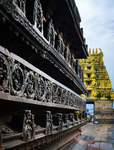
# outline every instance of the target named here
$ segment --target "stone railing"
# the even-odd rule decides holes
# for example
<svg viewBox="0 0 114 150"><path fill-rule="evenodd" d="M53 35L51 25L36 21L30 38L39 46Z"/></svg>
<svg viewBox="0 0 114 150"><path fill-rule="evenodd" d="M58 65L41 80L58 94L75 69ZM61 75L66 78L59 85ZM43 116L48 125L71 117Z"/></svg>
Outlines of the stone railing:
<svg viewBox="0 0 114 150"><path fill-rule="evenodd" d="M69 106L74 107L80 109L86 109L86 103L84 99L82 98L77 94L65 86L55 80L41 71L13 53L9 53L6 49L1 49L0 58L0 91L3 91L15 96L24 97L27 99L31 99L39 101L46 102L55 103Z"/></svg>

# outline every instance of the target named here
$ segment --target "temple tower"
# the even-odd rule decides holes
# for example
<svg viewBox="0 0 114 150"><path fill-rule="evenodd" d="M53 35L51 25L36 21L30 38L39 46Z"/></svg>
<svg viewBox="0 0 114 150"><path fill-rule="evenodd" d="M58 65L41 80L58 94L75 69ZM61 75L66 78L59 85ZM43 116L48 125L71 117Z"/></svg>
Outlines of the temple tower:
<svg viewBox="0 0 114 150"><path fill-rule="evenodd" d="M94 103L94 114L95 120L97 119L99 123L112 123L113 121L113 95L114 93L112 88L110 79L107 71L103 61L103 53L101 49L99 47L99 53L97 48L92 50L91 51L91 47L89 50L89 55L87 59L85 59L79 60L80 65L83 70L84 76L84 83L86 87L88 90L88 94L86 95L82 95L86 100L87 103Z"/></svg>

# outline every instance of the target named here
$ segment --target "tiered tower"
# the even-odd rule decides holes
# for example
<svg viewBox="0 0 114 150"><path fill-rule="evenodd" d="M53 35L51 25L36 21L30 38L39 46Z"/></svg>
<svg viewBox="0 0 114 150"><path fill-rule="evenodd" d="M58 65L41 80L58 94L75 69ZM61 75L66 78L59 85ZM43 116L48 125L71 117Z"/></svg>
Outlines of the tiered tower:
<svg viewBox="0 0 114 150"><path fill-rule="evenodd" d="M95 52L94 48L91 52L91 47L89 50L89 57L86 59L79 60L81 66L83 70L84 76L84 83L86 87L88 90L88 94L86 95L82 95L82 97L86 98L87 103L94 103L95 117L96 118L98 118L99 122L104 123L102 122L106 122L106 117L108 119L107 122L111 122L111 120L109 120L113 117L111 116L113 108L113 90L112 88L110 79L103 61L103 53L101 49L99 47L99 53L97 47ZM103 119L104 117L105 119Z"/></svg>

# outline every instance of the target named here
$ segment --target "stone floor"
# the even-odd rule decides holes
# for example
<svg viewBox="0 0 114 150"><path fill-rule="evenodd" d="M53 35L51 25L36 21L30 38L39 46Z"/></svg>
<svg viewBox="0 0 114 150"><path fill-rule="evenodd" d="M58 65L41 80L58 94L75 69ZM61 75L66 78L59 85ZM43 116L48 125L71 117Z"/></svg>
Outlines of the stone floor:
<svg viewBox="0 0 114 150"><path fill-rule="evenodd" d="M114 150L114 125L112 124L97 124L89 123L80 129L82 129L82 135L78 137L78 139L91 140L95 141L95 143L93 144L88 144L88 146L90 146L103 149L106 150Z"/></svg>

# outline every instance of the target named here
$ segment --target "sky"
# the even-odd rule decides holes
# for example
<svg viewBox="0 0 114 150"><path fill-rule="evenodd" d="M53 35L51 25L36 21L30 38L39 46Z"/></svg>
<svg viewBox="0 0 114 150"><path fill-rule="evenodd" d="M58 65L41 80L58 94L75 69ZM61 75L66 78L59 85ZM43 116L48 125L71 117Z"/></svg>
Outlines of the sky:
<svg viewBox="0 0 114 150"><path fill-rule="evenodd" d="M84 34L84 38L86 38L86 42L88 46L88 50L90 48L92 49L101 48L103 52L104 56L103 58L104 62L104 64L108 73L112 85L113 91L114 89L114 0L75 0L77 6L82 20L80 24L81 28L83 28Z"/></svg>

